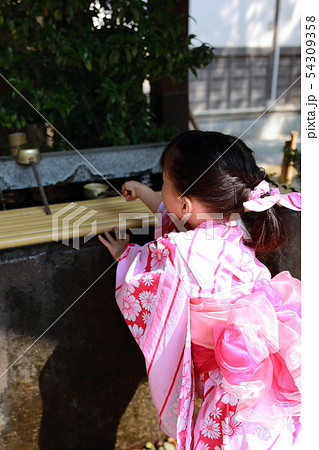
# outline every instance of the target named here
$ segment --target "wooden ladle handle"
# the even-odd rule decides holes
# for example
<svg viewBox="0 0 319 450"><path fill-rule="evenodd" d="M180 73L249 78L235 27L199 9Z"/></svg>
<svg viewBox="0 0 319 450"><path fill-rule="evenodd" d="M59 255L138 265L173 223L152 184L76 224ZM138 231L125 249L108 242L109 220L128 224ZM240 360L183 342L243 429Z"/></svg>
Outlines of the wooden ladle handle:
<svg viewBox="0 0 319 450"><path fill-rule="evenodd" d="M30 158L30 163L32 167L37 183L40 191L41 197L45 207L46 213L48 215L52 214L51 213L51 212L46 195L39 176L36 166L33 160L31 159Z"/></svg>

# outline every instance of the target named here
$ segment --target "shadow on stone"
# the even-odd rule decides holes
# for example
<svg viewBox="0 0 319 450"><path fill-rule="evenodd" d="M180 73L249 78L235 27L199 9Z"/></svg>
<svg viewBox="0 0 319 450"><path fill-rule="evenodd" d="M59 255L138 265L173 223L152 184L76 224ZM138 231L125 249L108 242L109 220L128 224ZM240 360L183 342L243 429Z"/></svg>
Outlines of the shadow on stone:
<svg viewBox="0 0 319 450"><path fill-rule="evenodd" d="M116 434L119 421L145 373L143 358L137 346L125 324L116 304L114 296L115 286L115 264L73 307L67 317L63 317L58 325L59 329L59 343L40 373L39 382L43 406L43 412L39 436L39 449L54 449L115 449ZM60 270L55 284L59 283L61 294L72 299L70 278L70 270L65 270L63 274ZM92 261L86 261L85 267L93 274ZM105 262L107 250L98 252L103 255Z"/></svg>

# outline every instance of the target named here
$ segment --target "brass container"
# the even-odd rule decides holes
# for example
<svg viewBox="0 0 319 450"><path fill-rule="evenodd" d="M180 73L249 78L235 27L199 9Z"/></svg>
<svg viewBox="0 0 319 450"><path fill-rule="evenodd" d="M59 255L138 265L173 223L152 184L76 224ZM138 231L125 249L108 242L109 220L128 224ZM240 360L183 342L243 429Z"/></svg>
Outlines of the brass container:
<svg viewBox="0 0 319 450"><path fill-rule="evenodd" d="M88 199L92 199L104 197L109 187L108 185L101 183L88 183L83 186L84 194L85 198Z"/></svg>
<svg viewBox="0 0 319 450"><path fill-rule="evenodd" d="M26 164L26 165L30 164L31 161L35 163L41 162L40 161L40 150L36 148L19 148L17 152L17 162L21 164Z"/></svg>
<svg viewBox="0 0 319 450"><path fill-rule="evenodd" d="M10 152L12 156L16 156L19 148L27 143L27 138L25 133L21 132L15 132L17 133L13 133L9 134L9 138Z"/></svg>

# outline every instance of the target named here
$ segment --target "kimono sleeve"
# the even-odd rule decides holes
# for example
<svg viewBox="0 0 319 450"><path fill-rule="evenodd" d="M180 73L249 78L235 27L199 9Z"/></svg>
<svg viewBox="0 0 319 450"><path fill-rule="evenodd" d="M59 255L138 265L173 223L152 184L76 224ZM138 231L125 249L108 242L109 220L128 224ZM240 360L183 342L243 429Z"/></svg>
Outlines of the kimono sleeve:
<svg viewBox="0 0 319 450"><path fill-rule="evenodd" d="M178 253L172 235L165 235L164 237L147 244L142 247L133 244L129 244L119 263L117 277L116 300L128 327L144 355L150 389L157 412L160 426L167 435L177 436L178 408L179 398L181 394L183 370L190 370L190 337L187 342L189 326L189 285L185 265ZM187 408L192 406L191 399L192 394L190 386L187 395L187 403L183 397L183 403Z"/></svg>
<svg viewBox="0 0 319 450"><path fill-rule="evenodd" d="M140 344L140 339L143 335L152 311L156 299L163 274L167 268L169 259L170 272L174 272L175 245L167 235L164 237L141 246L134 244L128 244L124 252L119 261L116 278L116 300L122 314L129 328L138 344Z"/></svg>

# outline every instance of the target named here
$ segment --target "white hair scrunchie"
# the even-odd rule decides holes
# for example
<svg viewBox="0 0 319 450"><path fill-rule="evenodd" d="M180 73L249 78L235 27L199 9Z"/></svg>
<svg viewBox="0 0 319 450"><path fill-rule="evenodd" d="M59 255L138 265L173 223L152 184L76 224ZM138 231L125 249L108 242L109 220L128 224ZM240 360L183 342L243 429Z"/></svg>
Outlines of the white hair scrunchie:
<svg viewBox="0 0 319 450"><path fill-rule="evenodd" d="M270 188L269 183L263 180L250 192L249 200L243 203L245 210L250 211L261 212L266 210L272 207L273 205L278 204L281 206L297 211L301 211L301 194L296 192L285 194L280 193L279 189L275 188ZM269 196L261 197L263 195L267 193L271 194Z"/></svg>

